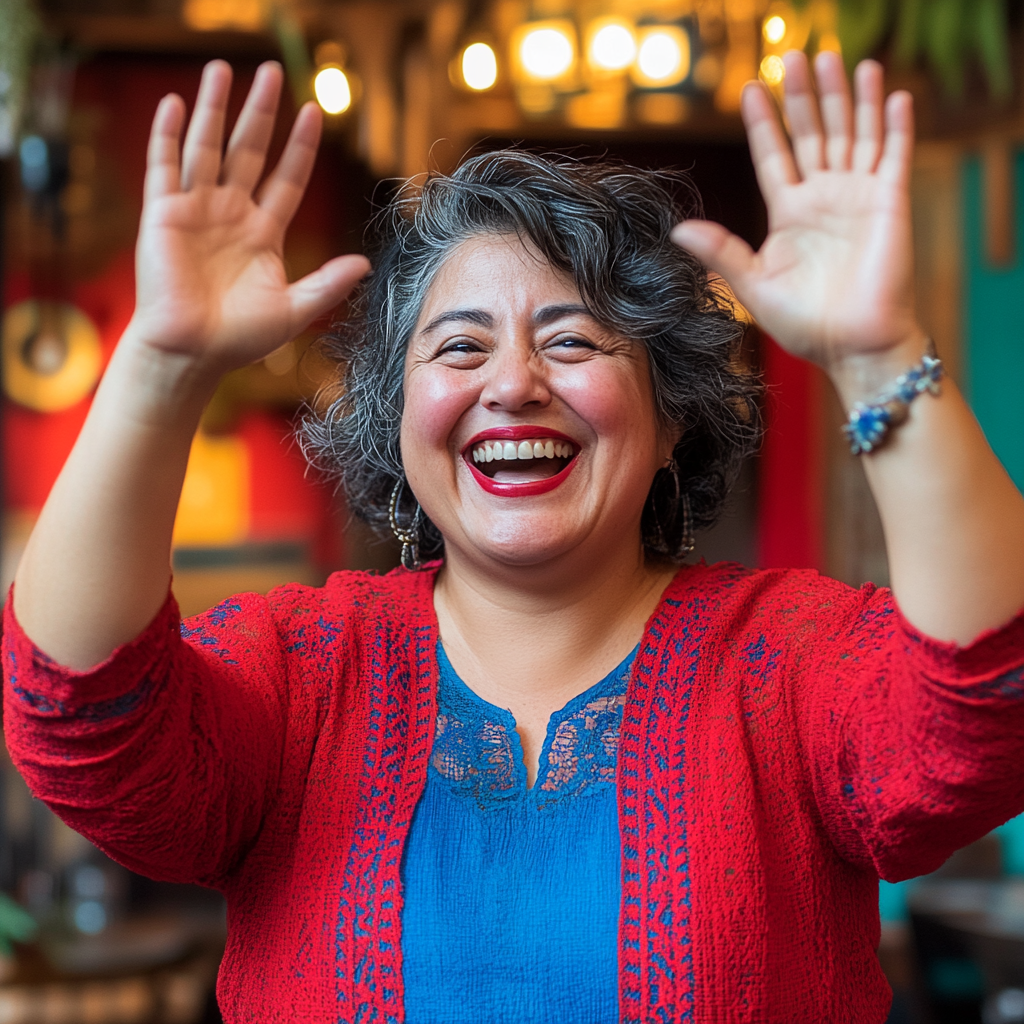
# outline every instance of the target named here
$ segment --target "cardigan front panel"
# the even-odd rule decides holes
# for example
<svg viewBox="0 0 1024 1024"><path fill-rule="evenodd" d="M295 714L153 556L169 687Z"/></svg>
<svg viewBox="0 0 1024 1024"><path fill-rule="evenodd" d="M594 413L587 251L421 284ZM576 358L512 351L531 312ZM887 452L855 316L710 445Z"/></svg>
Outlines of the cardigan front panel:
<svg viewBox="0 0 1024 1024"><path fill-rule="evenodd" d="M685 787L680 802L689 840L697 1019L708 1024L775 1022L884 1022L892 995L877 959L878 925L876 875L839 859L823 828L802 743L797 703L803 680L786 631L787 608L805 608L809 594L780 603L778 590L783 574L753 573L738 568L720 573L714 587L696 583L679 604L673 631L700 635L705 656L699 658L688 700ZM815 985L807 985L807 965L814 963ZM863 600L849 590L848 599Z"/></svg>
<svg viewBox="0 0 1024 1024"><path fill-rule="evenodd" d="M403 1019L399 928L402 905L400 861L413 810L423 788L436 715L436 627L432 612L433 572L405 576L397 587L394 578L357 577L340 593L330 587L317 593L323 600L297 629L287 623L282 630L295 657L290 692L298 698L290 710L291 719L304 719L305 759L296 758L277 805L238 874L225 880L231 930L218 981L218 998L226 1019L258 1024L329 1020L344 1024L374 1021L391 1024ZM254 1000L253 981L269 998ZM283 859L279 851L292 846L293 854Z"/></svg>

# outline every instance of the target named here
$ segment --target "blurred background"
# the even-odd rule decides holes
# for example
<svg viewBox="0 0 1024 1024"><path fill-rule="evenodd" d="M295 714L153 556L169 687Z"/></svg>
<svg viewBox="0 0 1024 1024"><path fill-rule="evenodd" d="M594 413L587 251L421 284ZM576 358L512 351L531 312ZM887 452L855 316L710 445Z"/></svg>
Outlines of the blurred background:
<svg viewBox="0 0 1024 1024"><path fill-rule="evenodd" d="M327 113L327 131L309 191L287 238L288 272L299 277L335 254L359 250L371 213L405 178L454 167L465 153L509 144L621 158L646 166L688 170L702 195L705 212L758 246L767 226L737 111L742 84L757 75L777 92L785 75L780 54L791 48L840 50L849 66L868 55L885 61L891 84L914 92L920 126L913 189L921 315L1011 476L1024 488L1024 263L1021 258L1024 168L1024 3L1014 0L243 0L0 0L0 189L2 578L5 593L29 530L86 414L92 393L133 306L133 256L149 120L161 95L175 90L192 103L204 60L224 56L235 66L234 111L262 59L282 60L290 83L276 149L298 104L315 97ZM209 891L147 882L112 863L34 801L6 759L0 772L0 1024L149 1024L219 1020L211 990L224 935L223 907ZM339 568L389 569L398 550L351 519L330 485L308 470L293 437L296 416L338 372L316 349L324 323L260 362L226 377L196 435L175 533L174 589L186 615L235 593L295 580L316 584ZM817 371L785 355L751 324L744 352L768 382L764 449L744 470L723 523L698 540L698 555L759 565L814 567L853 584L888 582L879 522L860 467L839 436L842 411ZM1024 824L1014 820L921 881L882 886L880 958L896 992L891 1022L1024 1022Z"/></svg>

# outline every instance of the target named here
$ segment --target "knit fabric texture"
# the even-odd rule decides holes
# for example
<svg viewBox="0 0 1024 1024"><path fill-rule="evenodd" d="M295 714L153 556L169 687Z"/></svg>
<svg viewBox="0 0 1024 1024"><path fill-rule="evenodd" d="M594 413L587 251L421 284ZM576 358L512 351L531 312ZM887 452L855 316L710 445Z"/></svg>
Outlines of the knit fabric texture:
<svg viewBox="0 0 1024 1024"><path fill-rule="evenodd" d="M413 816L402 868L404 896L402 931L404 1000L407 1024L522 1024L531 1020L567 1024L614 1024L618 1020L617 935L619 896L619 843L615 772L622 712L635 650L615 669L550 717L534 786L528 789L522 748L512 714L481 699L458 677L439 643L438 715L425 789Z"/></svg>
<svg viewBox="0 0 1024 1024"><path fill-rule="evenodd" d="M933 870L953 852L1024 809L1024 614L963 649L925 637L904 621L887 590L850 588L806 571L755 571L720 563L681 568L646 626L633 666L622 719L617 772L621 883L618 961L620 1022L803 1023L884 1022L891 996L878 963L877 877L896 880ZM420 573L336 574L323 589L287 586L263 596L243 594L182 625L171 598L144 633L88 673L69 671L36 650L5 607L5 731L10 752L31 788L70 825L133 870L171 881L197 881L225 892L230 934L218 981L219 1005L228 1024L403 1022L401 861L414 809L424 789L437 720L437 624L432 602L436 566Z"/></svg>

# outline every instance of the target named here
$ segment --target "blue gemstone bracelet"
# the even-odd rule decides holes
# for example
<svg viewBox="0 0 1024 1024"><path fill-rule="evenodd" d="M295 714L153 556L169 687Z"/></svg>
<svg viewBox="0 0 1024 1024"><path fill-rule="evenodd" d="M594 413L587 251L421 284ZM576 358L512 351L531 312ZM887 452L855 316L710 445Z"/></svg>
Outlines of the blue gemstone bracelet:
<svg viewBox="0 0 1024 1024"><path fill-rule="evenodd" d="M941 392L940 382L944 372L942 361L934 355L934 347L930 343L928 353L923 356L921 361L901 375L872 403L856 403L849 416L848 421L842 428L854 455L870 453L884 443L892 427L897 426L906 420L911 402L926 390L935 396Z"/></svg>

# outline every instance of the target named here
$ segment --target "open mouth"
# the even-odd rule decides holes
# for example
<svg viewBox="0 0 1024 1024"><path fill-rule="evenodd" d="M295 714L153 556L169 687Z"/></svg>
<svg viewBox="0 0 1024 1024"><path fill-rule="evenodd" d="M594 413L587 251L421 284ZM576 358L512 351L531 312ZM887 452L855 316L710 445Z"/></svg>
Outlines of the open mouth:
<svg viewBox="0 0 1024 1024"><path fill-rule="evenodd" d="M517 425L490 429L474 437L462 451L462 456L476 481L486 492L503 497L528 497L544 494L560 486L567 479L578 460L580 446L563 434L535 426Z"/></svg>
<svg viewBox="0 0 1024 1024"><path fill-rule="evenodd" d="M482 475L499 483L523 483L546 480L556 476L568 466L576 454L575 446L569 441L548 436L539 436L520 440L500 439L485 440L472 445L464 455Z"/></svg>

